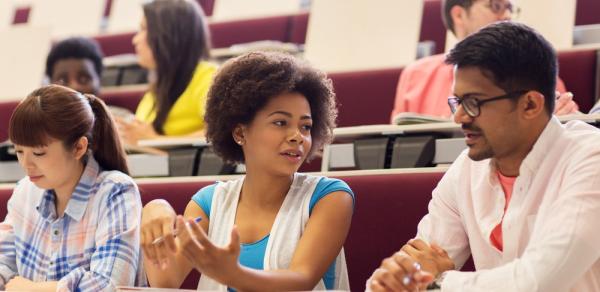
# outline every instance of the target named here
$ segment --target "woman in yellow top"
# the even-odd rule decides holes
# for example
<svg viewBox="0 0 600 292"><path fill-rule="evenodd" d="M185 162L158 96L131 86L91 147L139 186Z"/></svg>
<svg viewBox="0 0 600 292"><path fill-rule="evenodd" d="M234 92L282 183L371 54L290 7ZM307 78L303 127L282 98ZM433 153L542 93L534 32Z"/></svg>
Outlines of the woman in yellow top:
<svg viewBox="0 0 600 292"><path fill-rule="evenodd" d="M138 32L132 40L137 54L139 64L150 71L150 89L144 96L139 104L133 121L119 121L120 134L129 145L136 145L138 140L156 138L163 136L204 136L204 116L206 96L217 67L205 61L209 53L209 38L204 13L195 0L155 0L143 5L144 16Z"/></svg>

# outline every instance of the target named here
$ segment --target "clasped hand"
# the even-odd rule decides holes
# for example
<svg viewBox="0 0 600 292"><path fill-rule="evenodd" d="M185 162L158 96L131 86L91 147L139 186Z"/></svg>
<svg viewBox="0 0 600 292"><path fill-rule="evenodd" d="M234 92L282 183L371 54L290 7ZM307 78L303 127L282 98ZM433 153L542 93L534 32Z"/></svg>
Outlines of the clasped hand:
<svg viewBox="0 0 600 292"><path fill-rule="evenodd" d="M448 255L445 250L433 243L430 245L419 239L412 239L397 252L390 257L383 260L381 266L376 270L371 278L369 285L370 290L374 292L385 291L418 291L423 290L440 274L445 271L454 269L454 264Z"/></svg>

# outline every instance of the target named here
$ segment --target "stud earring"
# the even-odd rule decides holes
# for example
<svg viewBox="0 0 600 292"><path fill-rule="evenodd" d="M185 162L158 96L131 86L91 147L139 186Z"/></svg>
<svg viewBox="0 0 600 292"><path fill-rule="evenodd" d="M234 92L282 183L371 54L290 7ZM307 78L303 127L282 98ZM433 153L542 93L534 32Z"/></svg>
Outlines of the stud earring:
<svg viewBox="0 0 600 292"><path fill-rule="evenodd" d="M243 141L241 140L236 140L236 143L241 146L242 144L243 146Z"/></svg>

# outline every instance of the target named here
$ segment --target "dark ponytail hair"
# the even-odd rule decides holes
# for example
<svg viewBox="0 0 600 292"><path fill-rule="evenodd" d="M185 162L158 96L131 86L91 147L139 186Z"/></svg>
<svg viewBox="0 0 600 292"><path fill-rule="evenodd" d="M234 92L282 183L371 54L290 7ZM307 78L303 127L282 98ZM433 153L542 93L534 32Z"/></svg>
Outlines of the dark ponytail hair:
<svg viewBox="0 0 600 292"><path fill-rule="evenodd" d="M103 170L116 170L129 174L125 153L123 149L113 120L104 102L95 96L88 94L84 95L72 89L58 85L50 85L35 90L17 106L11 117L9 125L9 136L11 141L16 144L32 147L47 145L50 138L62 141L66 149L71 149L80 138L84 136L89 140L88 149L99 164Z"/></svg>
<svg viewBox="0 0 600 292"><path fill-rule="evenodd" d="M173 105L185 90L190 82L199 61L208 58L210 45L209 36L204 13L196 1L188 0L155 0L144 5L143 9L147 24L147 41L155 59L156 67L156 78L151 87L155 99L154 105L156 112L156 116L152 124L157 133L164 134L163 126Z"/></svg>

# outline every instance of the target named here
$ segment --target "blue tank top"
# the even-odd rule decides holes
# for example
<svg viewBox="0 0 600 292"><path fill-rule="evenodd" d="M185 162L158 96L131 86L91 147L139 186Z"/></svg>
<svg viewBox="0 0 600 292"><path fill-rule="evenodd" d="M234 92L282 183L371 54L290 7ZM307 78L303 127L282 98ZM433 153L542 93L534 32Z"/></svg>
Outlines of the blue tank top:
<svg viewBox="0 0 600 292"><path fill-rule="evenodd" d="M264 270L264 260L269 234L260 240L253 243L242 243L239 260L240 264L247 267L259 270ZM346 183L340 180L323 177L318 183L312 195L309 205L309 215L312 214L312 211L317 202L328 194L338 191L342 191L348 193L354 201L354 194ZM211 206L215 188L217 184L213 184L203 188L192 197L192 200L199 205L199 206L210 219ZM326 289L333 289L335 277L335 262L333 262L326 272L323 279Z"/></svg>

